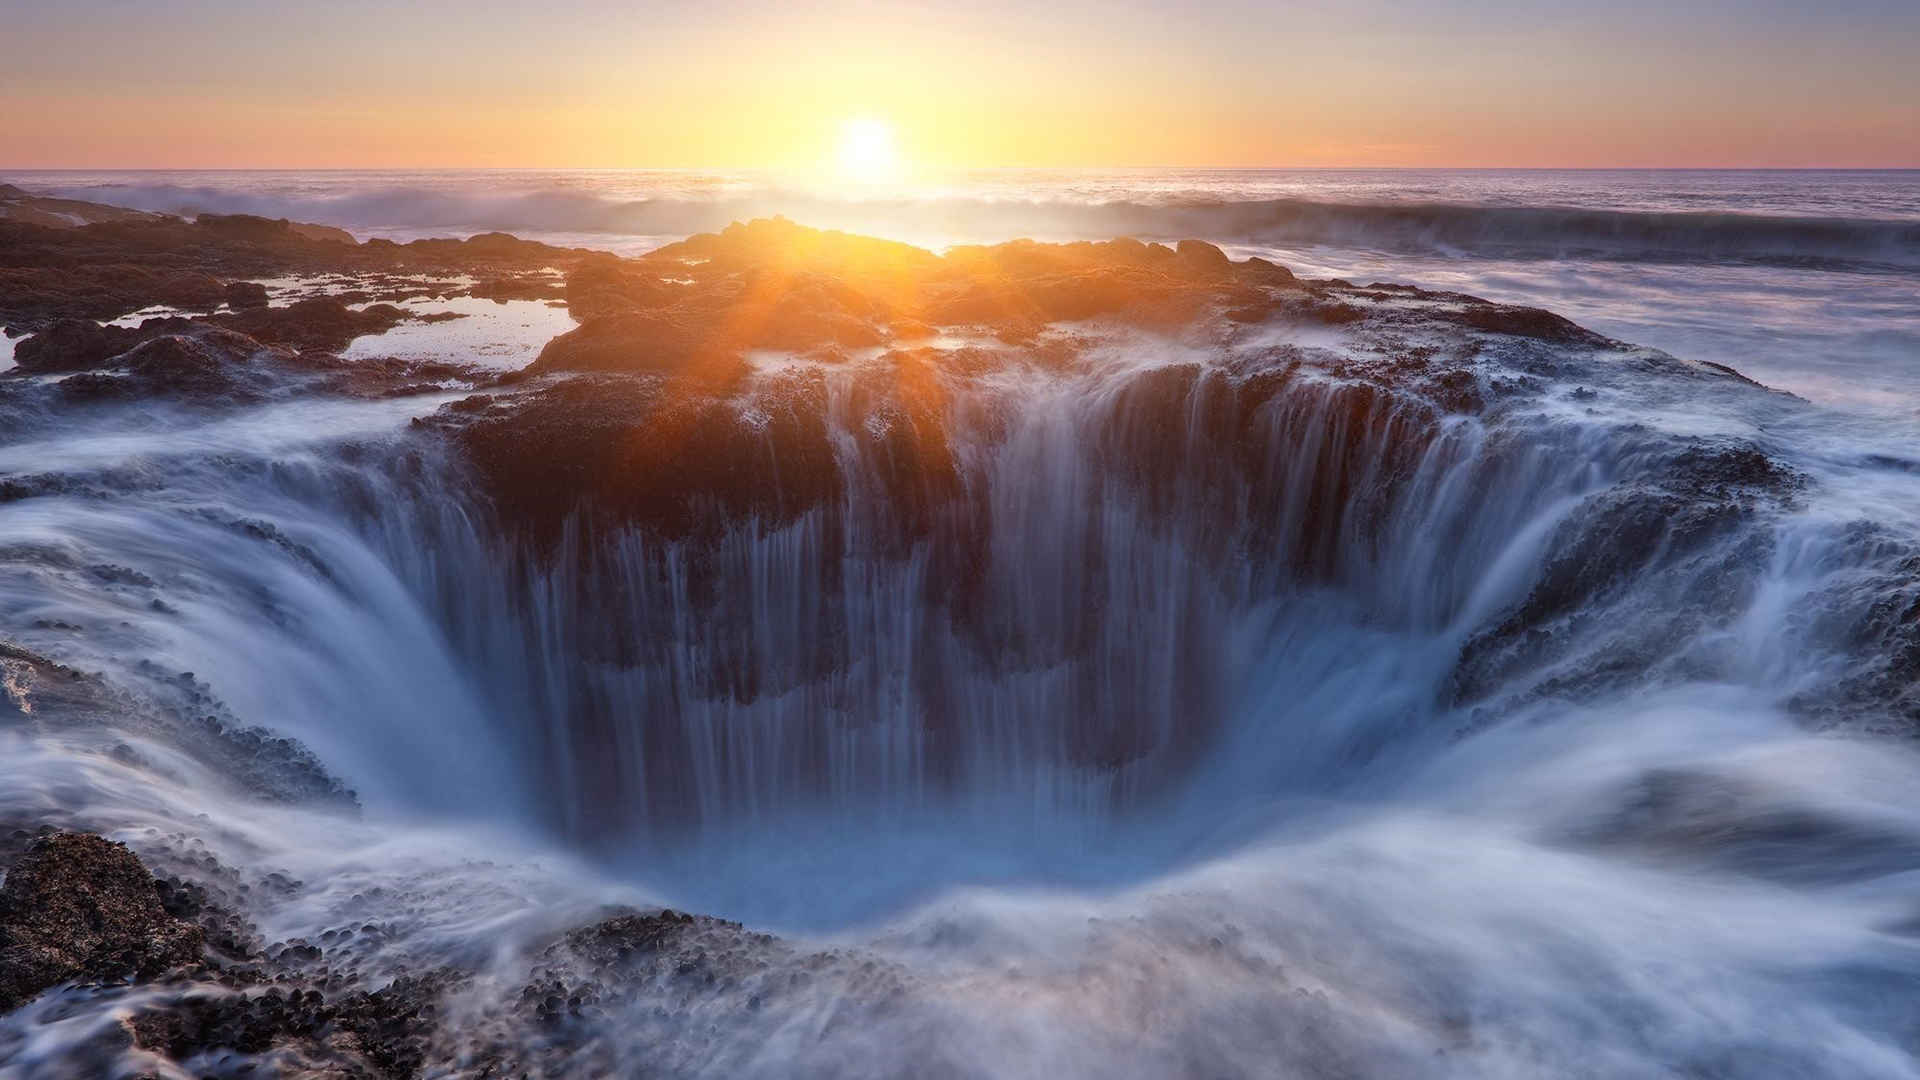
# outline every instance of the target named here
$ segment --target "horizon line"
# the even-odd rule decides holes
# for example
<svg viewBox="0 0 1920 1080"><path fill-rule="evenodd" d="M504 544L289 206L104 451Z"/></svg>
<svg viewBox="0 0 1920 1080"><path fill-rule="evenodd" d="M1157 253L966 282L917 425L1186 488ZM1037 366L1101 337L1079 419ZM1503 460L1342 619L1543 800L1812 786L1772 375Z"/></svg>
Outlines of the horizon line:
<svg viewBox="0 0 1920 1080"><path fill-rule="evenodd" d="M1576 166L1508 165L1279 165L1134 164L1057 166L1041 165L971 166L924 170L928 177L961 173L1026 172L1203 171L1230 172L1437 172L1920 172L1920 163L1901 165L1580 165ZM303 166L294 165L202 166L175 165L109 166L59 165L14 166L0 164L0 173L69 172L487 172L503 173L520 172L740 173L803 175L805 171L769 166L617 166L349 165Z"/></svg>

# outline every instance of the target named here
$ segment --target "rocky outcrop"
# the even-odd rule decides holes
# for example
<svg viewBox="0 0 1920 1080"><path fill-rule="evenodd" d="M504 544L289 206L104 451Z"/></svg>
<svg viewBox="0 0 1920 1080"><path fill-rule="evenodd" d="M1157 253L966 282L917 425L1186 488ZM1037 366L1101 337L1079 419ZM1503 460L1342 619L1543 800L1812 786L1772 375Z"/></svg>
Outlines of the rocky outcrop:
<svg viewBox="0 0 1920 1080"><path fill-rule="evenodd" d="M219 238L245 244L264 246L284 245L293 239L350 245L358 244L355 238L345 230L328 226L292 222L286 219L271 219L250 215L223 215L201 214L195 220L195 226Z"/></svg>
<svg viewBox="0 0 1920 1080"><path fill-rule="evenodd" d="M1799 885L1865 881L1920 869L1920 843L1910 833L1863 816L1857 818L1835 808L1797 800L1792 795L1751 780L1696 767L1654 767L1610 791L1603 811L1554 830L1555 839L1574 845L1685 865L1694 872L1704 869Z"/></svg>
<svg viewBox="0 0 1920 1080"><path fill-rule="evenodd" d="M1178 250L1125 240L1102 244L1041 245L1023 241L989 248L957 248L944 257L894 242L804 228L780 218L733 225L721 233L695 237L627 264L588 263L568 282L568 302L584 325L550 344L529 373L564 371L696 372L725 378L752 349L806 352L829 348L856 349L927 338L936 330L969 331L1025 342L1051 322L1100 318L1138 326L1175 327L1191 321L1212 303L1244 305L1291 281L1248 265L1244 279L1220 249L1189 240Z"/></svg>
<svg viewBox="0 0 1920 1080"><path fill-rule="evenodd" d="M300 985L273 986L257 994L211 991L136 1013L127 1024L133 1046L178 1064L211 1054L247 1062L270 1062L271 1075L297 1080L332 1080L340 1076L400 1080L420 1076L430 1060L445 1067L452 1057L436 1041L454 1042L443 1033L437 1011L445 994L463 980L457 973L439 970L402 976L380 988L329 995Z"/></svg>
<svg viewBox="0 0 1920 1080"><path fill-rule="evenodd" d="M40 332L24 339L15 346L15 364L18 371L28 374L52 374L85 371L99 367L161 331L157 325L153 331L137 328L105 326L88 319L63 320Z"/></svg>
<svg viewBox="0 0 1920 1080"><path fill-rule="evenodd" d="M57 384L62 397L71 403L174 397L190 399L200 403L251 401L263 395L271 380L263 366L289 357L243 334L212 328L197 328L191 332L157 335L109 361L113 373L97 371L74 375Z"/></svg>
<svg viewBox="0 0 1920 1080"><path fill-rule="evenodd" d="M15 375L67 375L52 390L62 404L84 404L166 397L207 405L248 403L305 381L310 391L368 397L437 392L450 380L480 381L492 377L459 362L383 360L349 363L331 355L361 335L381 333L414 317L394 305L376 304L358 310L332 297L316 297L281 307L256 306L196 319L177 317L148 319L136 327L104 326L88 320L65 320L17 344Z"/></svg>
<svg viewBox="0 0 1920 1080"><path fill-rule="evenodd" d="M214 316L207 320L215 325L238 331L265 343L286 346L299 350L336 351L344 348L355 338L363 335L383 333L409 318L405 311L390 304L376 304L357 310L336 298L314 297L297 301L284 307L257 307Z"/></svg>
<svg viewBox="0 0 1920 1080"><path fill-rule="evenodd" d="M1130 240L1054 245L1026 241L933 254L904 244L812 229L777 219L740 224L631 260L587 259L567 279L567 300L582 326L553 340L518 379L526 388L463 403L430 422L453 436L516 533L550 541L576 513L606 527L633 524L678 538L701 529L700 517L778 525L849 490L846 431L866 468L877 471L910 541L960 492L950 411L971 385L1031 367L1065 374L1082 368L1082 350L1105 335L1139 332L1204 340L1213 350L1262 325L1348 326L1365 348L1324 358L1324 370L1356 384L1346 419L1373 426L1392 416L1482 411L1487 388L1472 364L1479 338L1601 347L1610 343L1553 315L1451 295L1302 281L1266 260L1234 261L1214 245L1191 240L1173 248ZM1167 470L1171 457L1147 444L1163 436L1173 450L1209 441L1259 475L1275 469L1258 419L1300 365L1299 353L1276 351L1204 372L1197 366L1145 372L1118 400L1128 414L1114 423L1147 442L1114 447L1113 468L1151 490L1190 493L1192 479ZM1460 347L1396 346L1403 333L1430 333L1436 322L1461 328ZM1284 477L1221 498L1283 499ZM1347 477L1331 474L1317 505L1339 505ZM1404 451L1418 457L1420 424L1414 423ZM1205 382L1206 411L1196 412L1196 378ZM829 385L840 382L852 391L829 399Z"/></svg>
<svg viewBox="0 0 1920 1080"><path fill-rule="evenodd" d="M1788 703L1799 713L1821 726L1873 727L1904 735L1920 733L1920 548L1879 522L1859 521L1848 527L1845 542L1807 571L1827 585L1793 612L1790 620L1802 629L1811 647L1831 651L1847 660L1832 678L1799 690Z"/></svg>
<svg viewBox="0 0 1920 1080"><path fill-rule="evenodd" d="M12 1010L60 982L133 983L150 991L125 1022L122 1049L137 1049L180 1066L208 1053L270 1067L275 1076L409 1078L419 1074L436 1042L443 1053L457 1041L442 1033L436 1007L447 992L470 976L450 969L437 969L363 988L351 962L353 933L330 934L322 947L299 941L266 944L235 906L250 887L205 854L184 864L188 875L156 877L129 848L89 833L43 831L9 865L0 892L0 1011ZM259 885L282 894L299 885L273 874ZM89 1049L112 1054L111 1043Z"/></svg>
<svg viewBox="0 0 1920 1080"><path fill-rule="evenodd" d="M241 333L184 319L153 319L136 328L106 327L82 320L64 322L19 344L16 355L18 372L31 375L69 374L55 386L60 399L72 403L138 399L157 395L195 399L203 402L251 400L259 395L270 381L264 367L288 362L293 355Z"/></svg>
<svg viewBox="0 0 1920 1080"><path fill-rule="evenodd" d="M35 195L14 185L0 183L0 220L58 229L70 229L96 223L161 220L164 216L87 201Z"/></svg>
<svg viewBox="0 0 1920 1080"><path fill-rule="evenodd" d="M744 425L730 400L696 385L700 374L672 380L576 379L508 405L484 397L455 408L438 420L452 426L463 453L488 477L490 491L509 521L533 537L552 541L572 514L582 510L611 524L642 520L665 535L678 537L756 516L772 522L786 520L834 495L840 487L823 415L822 386L799 382L759 398L768 405L763 423Z"/></svg>
<svg viewBox="0 0 1920 1080"><path fill-rule="evenodd" d="M797 973L827 971L833 958L803 956L777 940L726 921L666 911L613 910L584 925L540 939L485 973L473 967L439 966L390 978L362 977L362 960L378 951L386 935L376 923L330 930L315 941L265 942L239 909L249 891L291 898L306 886L276 874L251 883L189 843L177 856L160 848L154 857L169 868L156 876L128 847L89 833L43 830L0 838L0 1012L11 1011L63 982L130 984L135 990L119 1029L83 1048L89 1067L109 1072L138 1060L182 1071L226 1070L308 1080L346 1076L398 1080L425 1075L578 1075L645 1047L620 1020L660 1009L763 1010L806 980ZM451 1008L451 995L467 993L479 1006Z"/></svg>
<svg viewBox="0 0 1920 1080"><path fill-rule="evenodd" d="M210 310L224 302L237 309L254 306L252 289L244 303L234 305L227 281L295 275L348 274L376 284L383 275L467 274L483 282L550 282L549 268L568 270L597 255L489 233L466 240L421 240L403 245L384 240L358 244L345 230L241 215L204 215L194 222L129 212L93 224L53 227L0 217L0 327L36 332L64 319L109 320L158 305L193 311ZM419 290L418 283L396 288Z"/></svg>
<svg viewBox="0 0 1920 1080"><path fill-rule="evenodd" d="M505 277L487 279L471 286L469 292L473 297L489 299L503 303L510 300L557 300L566 298L566 289L564 279L545 274L531 274L511 278Z"/></svg>
<svg viewBox="0 0 1920 1080"><path fill-rule="evenodd" d="M101 752L130 767L147 767L124 739L160 741L198 760L232 786L236 793L270 802L327 805L348 813L356 807L356 794L327 772L310 750L291 738L241 722L207 686L189 672L165 671L147 661L135 666L147 681L135 691L0 640L0 729L17 725L44 736L92 740ZM81 573L143 591L142 602L165 605L159 584L128 568L109 565L79 566L56 550L6 550L8 562L50 573ZM271 533L264 523L237 521L229 524L235 531L257 535L269 542L292 543ZM36 628L84 632L85 626L44 624ZM0 501L16 495L0 482Z"/></svg>
<svg viewBox="0 0 1920 1080"><path fill-rule="evenodd" d="M1497 689L1528 685L1527 673L1546 671L1550 675L1530 693L1588 694L1683 658L1683 643L1696 637L1704 620L1731 618L1747 608L1772 551L1770 518L1793 505L1807 479L1748 444L1698 441L1680 448L1639 479L1602 489L1583 500L1550 538L1546 560L1528 594L1496 623L1467 640L1449 683L1451 704L1473 703ZM1631 627L1631 641L1619 640L1605 663L1566 661L1595 640L1585 629L1611 624ZM1681 606L1620 612L1617 605L1630 594L1663 589L1678 590Z"/></svg>
<svg viewBox="0 0 1920 1080"><path fill-rule="evenodd" d="M63 832L38 841L12 864L0 889L0 1011L12 1009L53 985L73 980L102 981L132 976L149 979L198 963L205 938L200 928L167 914L154 880L128 848L94 835Z"/></svg>
<svg viewBox="0 0 1920 1080"><path fill-rule="evenodd" d="M227 284L224 293L227 304L232 310L237 311L268 306L270 302L269 293L265 286L258 283L246 281L235 281Z"/></svg>

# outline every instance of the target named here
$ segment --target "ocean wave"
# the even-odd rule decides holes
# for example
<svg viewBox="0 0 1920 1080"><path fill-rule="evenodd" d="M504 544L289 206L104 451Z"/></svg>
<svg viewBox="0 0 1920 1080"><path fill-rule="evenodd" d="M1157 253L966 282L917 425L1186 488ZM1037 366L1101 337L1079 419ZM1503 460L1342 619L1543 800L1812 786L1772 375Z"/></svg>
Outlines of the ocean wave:
<svg viewBox="0 0 1920 1080"><path fill-rule="evenodd" d="M802 189L719 190L636 198L615 197L578 187L520 188L381 186L358 190L270 189L131 183L60 189L56 194L187 216L205 213L245 213L330 224L367 231L570 233L674 237L721 228L733 221L780 214L812 225L921 239L987 243L1022 236L1049 239L1133 235L1148 238L1202 237L1221 242L1534 257L1578 255L1620 259L1879 264L1901 269L1920 266L1920 221L1833 217L1798 217L1715 211L1631 211L1574 207L1325 201L1296 198L1239 199L1184 196L1162 199L1103 199L942 192L895 197L851 197Z"/></svg>

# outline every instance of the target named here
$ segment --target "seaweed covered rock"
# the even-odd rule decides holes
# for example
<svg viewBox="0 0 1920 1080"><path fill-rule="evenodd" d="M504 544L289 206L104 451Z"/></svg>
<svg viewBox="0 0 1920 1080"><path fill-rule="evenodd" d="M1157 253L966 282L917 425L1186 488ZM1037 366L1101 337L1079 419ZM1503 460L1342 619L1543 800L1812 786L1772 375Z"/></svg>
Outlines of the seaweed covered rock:
<svg viewBox="0 0 1920 1080"><path fill-rule="evenodd" d="M37 841L8 870L0 894L0 1011L11 1009L56 984L72 980L106 980L132 976L150 978L199 962L205 938L201 928L168 915L155 881L135 855L123 845L88 833L59 833Z"/></svg>
<svg viewBox="0 0 1920 1080"><path fill-rule="evenodd" d="M255 993L208 990L141 1011L128 1022L135 1046L178 1063L213 1053L236 1054L253 1065L269 1062L273 1075L292 1078L370 1077L399 1079L420 1076L442 1033L438 1002L464 977L444 969L403 976L378 989L329 994L296 982Z"/></svg>
<svg viewBox="0 0 1920 1080"><path fill-rule="evenodd" d="M666 911L613 910L589 923L526 944L489 972L456 965L372 977L358 963L365 942L382 940L381 927L365 925L268 945L235 906L250 884L190 841L154 854L172 873L158 880L128 848L93 834L43 829L0 836L0 1012L11 1011L58 983L75 980L128 984L102 993L125 994L121 1021L64 1060L68 1068L106 1072L139 1062L175 1073L396 1080L427 1075L579 1075L609 1061L629 1062L633 1040L607 1020L717 1008L753 1014L798 984L795 971L823 971L835 958L803 955L776 939L727 921ZM296 895L304 885L272 875L250 882L254 894ZM650 1026L640 1045L657 1036Z"/></svg>

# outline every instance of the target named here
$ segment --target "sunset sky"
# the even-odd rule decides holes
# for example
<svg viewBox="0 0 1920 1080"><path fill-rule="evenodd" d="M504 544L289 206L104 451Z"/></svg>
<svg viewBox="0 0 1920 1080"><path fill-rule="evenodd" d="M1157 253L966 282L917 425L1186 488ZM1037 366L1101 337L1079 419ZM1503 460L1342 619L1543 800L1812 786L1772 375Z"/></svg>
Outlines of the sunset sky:
<svg viewBox="0 0 1920 1080"><path fill-rule="evenodd" d="M1920 166L1920 4L1910 0L1523 3L1518 0L1291 2L964 4L529 3L480 0L269 5L239 0L65 0L10 5L0 37L0 167L617 167L810 168L821 162L850 115L882 117L915 167L1192 165L1625 166Z"/></svg>

